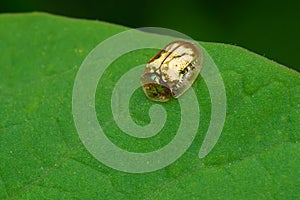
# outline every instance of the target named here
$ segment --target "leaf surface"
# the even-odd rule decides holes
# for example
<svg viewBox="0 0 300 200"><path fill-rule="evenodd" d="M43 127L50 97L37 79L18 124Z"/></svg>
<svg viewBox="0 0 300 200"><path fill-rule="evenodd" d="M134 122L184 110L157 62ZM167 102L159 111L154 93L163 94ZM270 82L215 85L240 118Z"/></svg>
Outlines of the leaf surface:
<svg viewBox="0 0 300 200"><path fill-rule="evenodd" d="M211 106L208 90L202 78L198 79L193 86L198 98L201 114L199 129L193 144L183 156L168 167L154 172L142 174L133 174L117 171L106 166L91 156L80 141L73 121L72 110L72 90L76 74L83 60L98 43L115 34L128 29L123 27L101 22L71 19L38 13L29 14L4 14L0 16L0 143L0 199L7 199L188 199L192 198L207 199L294 199L299 198L300 174L300 75L296 72L239 47L224 44L202 43L219 68L226 88L227 104L227 113L225 125L220 140L205 159L198 159L198 153L209 124ZM116 60L106 72L102 84L98 87L96 97L96 107L98 119L108 137L118 146L131 151L143 152L152 151L165 145L173 138L179 121L177 100L173 100L163 105L168 113L168 120L161 134L147 140L133 138L121 132L113 121L110 105L110 94L118 78L130 68L148 61L156 51L152 50L137 51ZM150 122L148 110L153 103L147 100L141 89L134 93L130 106L131 115L137 124L144 125Z"/></svg>

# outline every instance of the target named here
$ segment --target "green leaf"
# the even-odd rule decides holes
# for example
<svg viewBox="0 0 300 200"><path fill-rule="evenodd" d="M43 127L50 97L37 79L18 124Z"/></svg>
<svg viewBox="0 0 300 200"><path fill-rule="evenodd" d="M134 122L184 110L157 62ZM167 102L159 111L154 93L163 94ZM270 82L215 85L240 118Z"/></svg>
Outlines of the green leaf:
<svg viewBox="0 0 300 200"><path fill-rule="evenodd" d="M207 87L203 79L199 78L193 86L198 98L201 114L199 129L196 137L188 151L175 162L165 168L151 173L137 174L124 173L107 167L91 156L80 140L73 121L72 110L72 90L77 71L86 56L98 43L115 34L128 29L127 28L101 22L69 19L40 13L30 14L1 14L0 19L0 117L0 199L188 199L193 198L208 199L299 199L300 173L300 74L239 47L223 44L201 43L214 60L220 71L225 84L227 99L227 113L225 125L218 143L205 159L198 159L199 150L209 124L211 104ZM178 126L178 104L176 100L163 104L168 113L168 119L161 133L149 139L137 139L124 134L113 121L110 105L110 97L111 91L118 78L129 69L147 61L156 51L149 49L144 51L139 50L116 60L106 72L100 88L98 84L96 99L96 107L99 123L104 125L104 131L111 140L120 147L131 151L146 152L162 147L172 140ZM147 112L153 103L147 100L141 89L135 92L131 100L130 109L133 120L138 124L145 125L151 122Z"/></svg>

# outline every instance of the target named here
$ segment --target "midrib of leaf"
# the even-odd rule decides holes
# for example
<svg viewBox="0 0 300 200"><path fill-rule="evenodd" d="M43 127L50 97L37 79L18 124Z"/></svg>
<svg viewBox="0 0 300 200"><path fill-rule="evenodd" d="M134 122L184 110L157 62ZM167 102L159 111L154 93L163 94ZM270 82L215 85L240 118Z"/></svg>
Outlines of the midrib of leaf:
<svg viewBox="0 0 300 200"><path fill-rule="evenodd" d="M257 157L273 151L277 149L281 149L284 146L291 147L289 146L297 147L300 152L298 142L293 143L291 142L283 142L278 144L274 145L267 150L263 151L244 157L243 158L242 160L240 159L235 160L229 163L225 163L216 165L208 166L200 166L190 171L185 173L171 181L160 187L157 190L149 192L143 199L147 200L152 199L159 199L159 195L163 192L168 190L168 188L177 186L173 186L179 183L183 183L188 179L193 176L197 174L204 173L207 171L215 170L218 169L222 169L226 170L226 168L240 165L244 162L246 162L250 160L251 159L255 159L265 170L266 174L268 174L272 179L272 174L270 174L269 169L264 166ZM296 158L300 159L300 158L299 154L295 153ZM279 184L273 179L274 184ZM227 172L231 175L232 175L228 170L227 168ZM276 195L272 198L277 199ZM300 164L299 160L298 161L299 165ZM294 195L297 196L297 194Z"/></svg>

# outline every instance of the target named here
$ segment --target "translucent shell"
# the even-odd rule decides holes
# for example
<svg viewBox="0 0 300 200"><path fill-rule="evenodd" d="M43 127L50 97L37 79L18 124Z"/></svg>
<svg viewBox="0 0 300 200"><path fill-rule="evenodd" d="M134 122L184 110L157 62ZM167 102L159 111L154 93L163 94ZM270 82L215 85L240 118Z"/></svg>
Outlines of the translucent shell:
<svg viewBox="0 0 300 200"><path fill-rule="evenodd" d="M191 43L184 41L174 41L166 46L151 59L147 64L145 68L144 72L141 77L141 83L144 91L147 97L152 100L157 101L164 102L168 101L172 97L177 98L181 96L191 86L198 76L202 67L203 61L203 54L201 50Z"/></svg>

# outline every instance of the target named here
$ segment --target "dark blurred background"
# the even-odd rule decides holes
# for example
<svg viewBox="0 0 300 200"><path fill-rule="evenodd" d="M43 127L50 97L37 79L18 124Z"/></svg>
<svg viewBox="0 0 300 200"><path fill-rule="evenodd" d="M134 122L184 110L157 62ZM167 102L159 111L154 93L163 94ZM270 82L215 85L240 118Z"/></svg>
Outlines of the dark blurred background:
<svg viewBox="0 0 300 200"><path fill-rule="evenodd" d="M300 2L293 0L287 0L283 1L273 0L253 0L249 1L235 0L183 0L179 1L177 0L169 1L165 0L159 1L122 1L118 0L102 1L91 0L79 1L47 0L0 0L0 13L42 11L76 18L95 19L131 27L155 26L169 28L176 30L188 35L197 40L203 41L227 43L241 46L289 67L300 71L300 42L299 38L300 34Z"/></svg>

